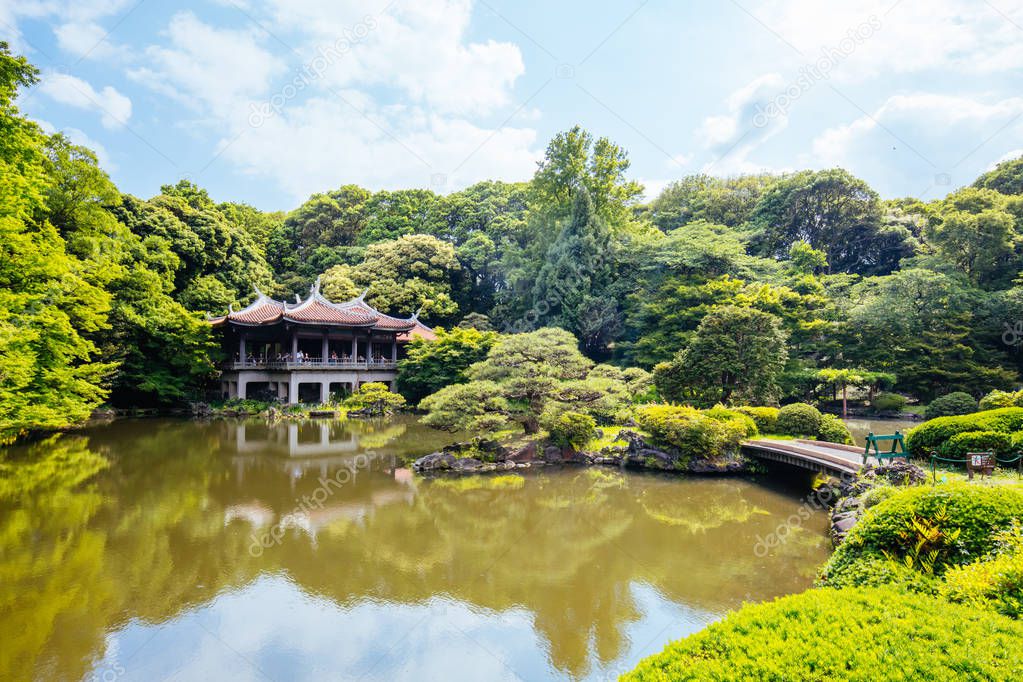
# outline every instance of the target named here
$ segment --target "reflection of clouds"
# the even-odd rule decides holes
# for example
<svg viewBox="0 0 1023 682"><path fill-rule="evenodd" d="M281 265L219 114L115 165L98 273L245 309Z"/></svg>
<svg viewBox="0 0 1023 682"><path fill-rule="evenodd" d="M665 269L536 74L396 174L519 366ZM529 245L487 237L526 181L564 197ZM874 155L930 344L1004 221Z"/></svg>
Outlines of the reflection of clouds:
<svg viewBox="0 0 1023 682"><path fill-rule="evenodd" d="M272 523L274 516L273 511L268 507L257 502L230 505L224 509L224 525L226 526L235 520L239 520L246 521L255 528L261 528Z"/></svg>
<svg viewBox="0 0 1023 682"><path fill-rule="evenodd" d="M528 653L543 647L536 639L528 613L515 609L500 614L471 608L462 603L435 598L416 605L364 602L344 610L328 600L309 596L284 577L263 577L241 591L222 594L208 606L158 626L130 625L118 634L126 641L125 650L152 637L152 643L125 665L124 681L166 679L171 671L177 680L319 680L324 679L445 680L467 679L504 680L550 678L544 671L512 670L510 662L528 660ZM100 671L111 662L104 659L95 668Z"/></svg>

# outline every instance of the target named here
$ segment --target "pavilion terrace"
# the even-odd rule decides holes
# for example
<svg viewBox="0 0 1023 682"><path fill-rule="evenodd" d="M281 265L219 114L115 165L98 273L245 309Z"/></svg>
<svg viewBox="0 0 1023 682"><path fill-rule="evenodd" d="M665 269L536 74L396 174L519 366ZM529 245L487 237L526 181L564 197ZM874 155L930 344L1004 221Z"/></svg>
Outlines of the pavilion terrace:
<svg viewBox="0 0 1023 682"><path fill-rule="evenodd" d="M322 296L318 279L305 300L297 296L295 304L274 300L256 289L257 298L243 309L209 321L221 333L222 347L231 361L225 363L221 379L221 392L224 398L276 399L286 403L307 402L327 402L331 394L346 394L367 382L384 382L393 390L398 360L403 354L403 345L414 337L435 338L433 330L419 322L416 315L404 319L382 314L364 301L365 293L345 303L335 303Z"/></svg>

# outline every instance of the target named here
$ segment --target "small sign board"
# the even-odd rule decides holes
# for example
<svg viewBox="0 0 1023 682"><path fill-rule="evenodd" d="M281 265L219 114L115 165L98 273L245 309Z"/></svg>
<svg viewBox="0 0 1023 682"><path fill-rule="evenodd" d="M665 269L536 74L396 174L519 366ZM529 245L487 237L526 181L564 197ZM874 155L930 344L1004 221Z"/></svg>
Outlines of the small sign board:
<svg viewBox="0 0 1023 682"><path fill-rule="evenodd" d="M976 472L983 476L991 476L996 464L994 454L989 453L967 453L967 469L970 481Z"/></svg>

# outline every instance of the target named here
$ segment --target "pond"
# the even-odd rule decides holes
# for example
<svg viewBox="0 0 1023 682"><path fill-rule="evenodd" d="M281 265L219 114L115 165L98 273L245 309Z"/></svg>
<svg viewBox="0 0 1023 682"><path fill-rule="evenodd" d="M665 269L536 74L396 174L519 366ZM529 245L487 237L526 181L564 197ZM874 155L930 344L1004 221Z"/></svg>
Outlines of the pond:
<svg viewBox="0 0 1023 682"><path fill-rule="evenodd" d="M0 679L122 680L299 680L608 679L742 604L804 590L830 551L826 513L801 514L807 481L692 478L622 472L606 468L546 468L499 476L425 480L412 475L402 463L451 439L405 418L390 420L275 425L241 421L123 420L6 452L8 461L47 456L45 469L27 470L20 487L34 493L0 503ZM100 454L110 465L81 485L54 470L96 461ZM784 542L765 544L776 531Z"/></svg>

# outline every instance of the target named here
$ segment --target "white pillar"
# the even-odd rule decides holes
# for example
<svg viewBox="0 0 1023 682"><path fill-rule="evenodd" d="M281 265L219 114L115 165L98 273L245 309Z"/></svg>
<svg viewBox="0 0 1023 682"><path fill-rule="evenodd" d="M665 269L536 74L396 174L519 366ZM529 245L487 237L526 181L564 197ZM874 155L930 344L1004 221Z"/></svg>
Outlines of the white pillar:
<svg viewBox="0 0 1023 682"><path fill-rule="evenodd" d="M351 348L351 359L353 362L356 361L358 355L357 351L358 347L357 337L353 329L352 335Z"/></svg>
<svg viewBox="0 0 1023 682"><path fill-rule="evenodd" d="M295 373L291 373L289 377L289 387L288 400L289 404L294 404L298 403L298 378Z"/></svg>
<svg viewBox="0 0 1023 682"><path fill-rule="evenodd" d="M392 362L396 362L398 358L397 359L398 351L398 346L397 342L396 337L392 340Z"/></svg>
<svg viewBox="0 0 1023 682"><path fill-rule="evenodd" d="M327 362L328 357L329 345L328 332L324 331L322 341L321 362Z"/></svg>
<svg viewBox="0 0 1023 682"><path fill-rule="evenodd" d="M320 381L320 404L326 404L329 399L329 381Z"/></svg>
<svg viewBox="0 0 1023 682"><path fill-rule="evenodd" d="M247 399L247 380L239 378L238 385L238 398L243 399Z"/></svg>
<svg viewBox="0 0 1023 682"><path fill-rule="evenodd" d="M297 331L292 332L292 346L291 353L293 362L298 350L298 340Z"/></svg>
<svg viewBox="0 0 1023 682"><path fill-rule="evenodd" d="M246 352L246 341L244 333L239 333L239 361L245 364L247 355Z"/></svg>

